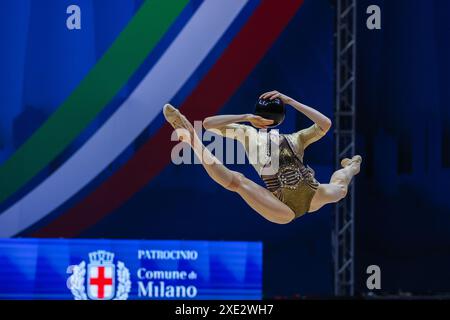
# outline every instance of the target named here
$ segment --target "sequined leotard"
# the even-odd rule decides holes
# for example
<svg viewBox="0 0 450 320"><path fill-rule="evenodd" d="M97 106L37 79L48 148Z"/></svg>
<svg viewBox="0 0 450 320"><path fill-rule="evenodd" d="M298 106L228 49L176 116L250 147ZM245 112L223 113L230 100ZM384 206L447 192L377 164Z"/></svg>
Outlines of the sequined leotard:
<svg viewBox="0 0 450 320"><path fill-rule="evenodd" d="M296 155L293 146L293 142L289 140L290 138L282 135L280 140L279 149L279 168L277 174L267 175L260 175L266 185L266 188L270 191L281 201L294 211L296 218L308 212L312 199L319 185L318 181L314 177L314 171L310 168L304 165L300 158Z"/></svg>
<svg viewBox="0 0 450 320"><path fill-rule="evenodd" d="M304 165L303 158L305 148L322 137L325 133L315 124L307 128L291 134L285 134L279 135L279 147L272 151L272 156L278 157L279 161L278 166L278 171L268 174L264 173L270 157L268 156L255 162L250 161L265 183L267 189L273 193L276 197L294 211L296 219L309 211L311 201L320 183L314 177L314 171L309 167ZM252 127L241 124L230 124L216 130L215 132L223 136L238 140L242 143L249 159L254 158L255 149L251 147L249 141L256 142L258 154L271 154L267 150L270 144L269 135L263 131L259 131Z"/></svg>

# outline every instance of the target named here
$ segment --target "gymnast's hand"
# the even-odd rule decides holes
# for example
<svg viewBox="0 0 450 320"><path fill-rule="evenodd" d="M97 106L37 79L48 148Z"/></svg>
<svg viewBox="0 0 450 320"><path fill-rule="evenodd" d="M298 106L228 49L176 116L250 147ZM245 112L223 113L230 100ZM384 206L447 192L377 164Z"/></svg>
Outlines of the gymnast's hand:
<svg viewBox="0 0 450 320"><path fill-rule="evenodd" d="M266 119L260 116L249 114L246 120L251 123L254 127L261 129L267 129L272 123L273 125L273 120Z"/></svg>
<svg viewBox="0 0 450 320"><path fill-rule="evenodd" d="M320 127L323 132L327 132L330 128L332 124L330 119L317 110L301 103L292 98L285 95L275 90L264 93L259 97L263 99L268 99L272 100L277 98L281 99L284 103L293 107L297 110L302 113Z"/></svg>
<svg viewBox="0 0 450 320"><path fill-rule="evenodd" d="M266 99L273 100L277 98L278 98L286 104L290 104L292 100L293 99L275 90L274 91L270 91L262 94L260 97L260 99Z"/></svg>

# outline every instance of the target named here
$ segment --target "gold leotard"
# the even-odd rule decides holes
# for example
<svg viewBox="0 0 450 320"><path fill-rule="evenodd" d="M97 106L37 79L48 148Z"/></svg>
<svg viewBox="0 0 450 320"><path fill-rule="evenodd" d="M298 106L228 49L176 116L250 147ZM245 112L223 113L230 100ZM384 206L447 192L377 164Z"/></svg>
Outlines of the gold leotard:
<svg viewBox="0 0 450 320"><path fill-rule="evenodd" d="M314 171L309 167L304 165L300 158L296 154L294 150L293 143L289 137L282 135L279 147L279 168L277 173L272 175L260 175L266 185L266 188L270 191L281 201L294 211L296 219L309 211L310 205L313 197L319 185L318 181L314 177Z"/></svg>
<svg viewBox="0 0 450 320"><path fill-rule="evenodd" d="M240 141L244 147L249 159L256 153L258 153L258 161L250 162L264 181L267 189L273 193L277 198L293 210L297 219L308 211L313 197L320 183L314 178L314 171L303 163L304 150L312 143L318 140L326 134L318 125L314 124L307 128L291 134L280 134L279 147L271 152L267 152L270 145L267 132L257 130L250 126L242 124L234 123L212 130L220 135ZM275 157L279 156L279 171L273 174L263 174L265 168L270 158L269 156L260 158L259 155L271 154ZM257 146L256 150L250 147L250 141L253 141Z"/></svg>

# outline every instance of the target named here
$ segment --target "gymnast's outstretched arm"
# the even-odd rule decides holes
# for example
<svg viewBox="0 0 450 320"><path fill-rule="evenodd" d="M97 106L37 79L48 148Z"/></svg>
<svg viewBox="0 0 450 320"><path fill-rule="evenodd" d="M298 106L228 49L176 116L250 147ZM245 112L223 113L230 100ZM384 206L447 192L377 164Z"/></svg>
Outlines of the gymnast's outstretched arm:
<svg viewBox="0 0 450 320"><path fill-rule="evenodd" d="M266 128L273 123L273 120L269 120L252 114L244 114L240 115L221 115L208 117L204 119L203 124L204 128L208 130L211 129L217 129L221 128L230 124L244 122L250 122L254 126L258 128Z"/></svg>

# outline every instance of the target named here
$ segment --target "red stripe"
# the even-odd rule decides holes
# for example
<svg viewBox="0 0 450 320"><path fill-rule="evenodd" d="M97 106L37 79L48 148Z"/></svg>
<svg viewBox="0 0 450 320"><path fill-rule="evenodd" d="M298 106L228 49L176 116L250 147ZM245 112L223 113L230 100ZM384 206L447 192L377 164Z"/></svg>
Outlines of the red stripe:
<svg viewBox="0 0 450 320"><path fill-rule="evenodd" d="M234 93L269 49L301 5L304 0L294 0L284 1L281 6L279 0L264 0L220 58L181 107L186 116L191 120L199 120L218 111ZM171 150L175 143L170 141L172 129L167 123L121 168L98 188L77 205L42 229L32 235L36 237L73 237L77 235L83 230L93 225L123 204L142 188L169 163ZM155 149L159 153L155 157Z"/></svg>

